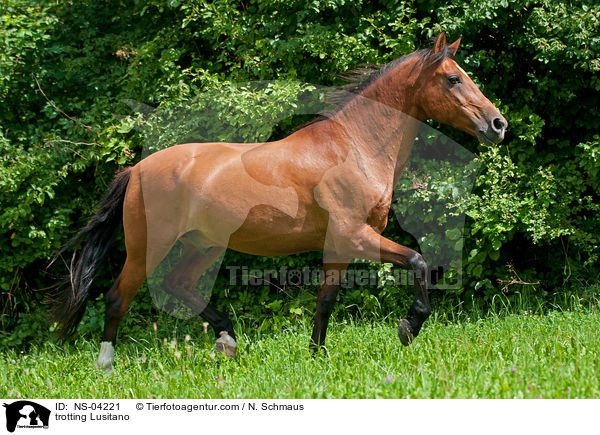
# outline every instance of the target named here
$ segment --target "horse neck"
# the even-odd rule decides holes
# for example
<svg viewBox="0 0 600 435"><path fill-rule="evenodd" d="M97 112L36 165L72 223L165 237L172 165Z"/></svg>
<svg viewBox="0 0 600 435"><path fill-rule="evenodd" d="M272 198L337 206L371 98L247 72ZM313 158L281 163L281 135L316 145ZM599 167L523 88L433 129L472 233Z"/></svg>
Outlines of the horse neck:
<svg viewBox="0 0 600 435"><path fill-rule="evenodd" d="M375 160L381 163L385 169L392 168L395 174L394 180L396 180L409 157L419 127L424 118L421 113L413 98L414 79L409 78L412 72L411 63L407 65L399 65L370 84L358 95L351 100L341 109L332 116L331 121L335 122L347 135L353 148L365 158Z"/></svg>

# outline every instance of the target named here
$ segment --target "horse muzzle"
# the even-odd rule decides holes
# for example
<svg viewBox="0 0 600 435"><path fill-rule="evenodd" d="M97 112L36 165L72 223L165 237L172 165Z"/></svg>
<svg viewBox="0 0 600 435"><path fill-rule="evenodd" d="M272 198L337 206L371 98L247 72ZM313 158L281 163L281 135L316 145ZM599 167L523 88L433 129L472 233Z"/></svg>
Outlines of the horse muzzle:
<svg viewBox="0 0 600 435"><path fill-rule="evenodd" d="M477 137L481 143L489 146L497 144L503 140L507 125L507 121L502 115L498 114L498 116L494 117L487 125L477 130Z"/></svg>

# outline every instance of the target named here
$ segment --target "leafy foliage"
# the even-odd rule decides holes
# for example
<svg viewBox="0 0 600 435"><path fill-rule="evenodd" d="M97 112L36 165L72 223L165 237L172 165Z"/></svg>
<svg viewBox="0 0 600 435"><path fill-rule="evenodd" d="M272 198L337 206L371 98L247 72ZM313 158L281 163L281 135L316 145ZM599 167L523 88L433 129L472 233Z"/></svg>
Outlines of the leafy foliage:
<svg viewBox="0 0 600 435"><path fill-rule="evenodd" d="M222 123L239 126L261 117L281 120L275 130L260 131L259 136L283 137L304 121L303 117L286 117L283 108L307 89L303 86L262 89L262 96L236 84L264 80L282 80L329 85L338 83L337 75L364 63L384 63L426 44L427 39L444 29L451 38L464 34L458 60L510 122L506 140L497 148L478 147L473 139L439 125L434 126L478 156L480 169L469 204L461 203L468 216L463 235L451 233L426 242L440 249L463 250L463 285L455 294L487 300L500 292L518 290L521 285L538 282L540 291L559 291L565 286L597 284L600 222L598 189L600 174L600 101L600 6L577 0L568 5L556 0L484 0L455 2L383 0L379 2L337 0L285 1L281 0L219 1L118 0L65 2L4 0L0 6L0 187L0 299L3 343L19 344L39 331L42 320L38 314L24 321L23 314L33 312L41 296L32 291L52 284L54 277L42 271L50 255L85 223L117 168L139 161L149 138L157 138L156 146L210 134L212 126L202 125L202 96L213 95L213 103L225 107ZM289 297L274 288L228 288L226 272L219 287L222 308L230 304L238 314L246 309L248 320L267 315L296 315L310 298L302 290ZM344 306L370 307L366 313L401 304L393 282L378 288L356 288L343 293ZM257 269L317 267L320 259L314 254L271 259L228 253L223 264L245 264ZM185 104L189 117L166 132L151 113L144 130L134 128L142 118L134 114L130 101L139 101L175 118ZM119 246L98 285L107 287L120 271ZM433 185L452 185L452 180L424 179L425 191L441 191ZM392 220L385 235L411 243ZM257 132L237 129L243 140ZM140 306L151 309L149 298L142 296ZM263 111L250 112L259 97ZM381 274L387 266L373 266Z"/></svg>

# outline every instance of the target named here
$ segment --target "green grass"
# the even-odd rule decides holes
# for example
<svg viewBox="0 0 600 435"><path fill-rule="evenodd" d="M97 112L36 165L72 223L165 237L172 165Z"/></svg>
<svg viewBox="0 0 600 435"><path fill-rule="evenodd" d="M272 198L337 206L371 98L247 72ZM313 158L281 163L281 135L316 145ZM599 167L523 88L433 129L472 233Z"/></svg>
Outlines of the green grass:
<svg viewBox="0 0 600 435"><path fill-rule="evenodd" d="M26 352L10 350L2 352L0 359L0 397L13 398L548 398L596 398L600 396L600 365L599 314L595 308L579 309L564 311L556 310L537 315L527 312L449 320L434 314L416 341L408 348L402 347L396 335L396 325L388 321L367 323L333 321L328 333L329 356L312 357L307 350L311 325L306 320L290 321L289 327L265 332L239 331L237 360L230 360L212 351L213 337L201 332L186 342L182 332L172 331L164 345L164 327L160 326L156 334L149 325L147 332L135 337L123 336L117 347L115 372L108 377L92 367L99 348L99 341L80 338L65 347L50 343L32 348Z"/></svg>

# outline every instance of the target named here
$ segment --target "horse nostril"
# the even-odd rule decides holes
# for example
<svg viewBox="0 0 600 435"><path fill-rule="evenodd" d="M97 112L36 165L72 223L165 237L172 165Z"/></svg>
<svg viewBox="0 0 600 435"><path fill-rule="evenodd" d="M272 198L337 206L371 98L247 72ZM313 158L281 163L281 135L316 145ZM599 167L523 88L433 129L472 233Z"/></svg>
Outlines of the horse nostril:
<svg viewBox="0 0 600 435"><path fill-rule="evenodd" d="M503 131L506 126L506 121L501 118L497 117L498 118L494 118L492 122L492 127L495 132L499 133Z"/></svg>

